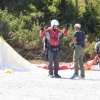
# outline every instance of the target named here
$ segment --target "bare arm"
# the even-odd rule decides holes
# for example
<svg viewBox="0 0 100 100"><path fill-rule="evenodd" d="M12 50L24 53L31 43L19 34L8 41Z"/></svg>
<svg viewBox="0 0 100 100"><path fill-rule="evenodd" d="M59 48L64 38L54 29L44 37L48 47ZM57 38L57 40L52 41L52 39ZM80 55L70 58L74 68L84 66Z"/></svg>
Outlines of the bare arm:
<svg viewBox="0 0 100 100"><path fill-rule="evenodd" d="M75 37L74 36L69 44L70 47L72 47L72 45L76 40L78 38Z"/></svg>

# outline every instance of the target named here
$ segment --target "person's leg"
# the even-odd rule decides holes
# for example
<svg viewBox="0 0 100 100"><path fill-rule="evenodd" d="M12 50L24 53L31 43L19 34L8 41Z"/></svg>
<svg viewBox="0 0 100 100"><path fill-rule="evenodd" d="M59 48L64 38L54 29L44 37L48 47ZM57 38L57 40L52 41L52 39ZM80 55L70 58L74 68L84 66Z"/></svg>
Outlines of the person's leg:
<svg viewBox="0 0 100 100"><path fill-rule="evenodd" d="M54 54L54 74L57 75L58 75L59 65L60 53L60 51L56 52Z"/></svg>
<svg viewBox="0 0 100 100"><path fill-rule="evenodd" d="M75 47L75 49L73 55L73 60L75 72L74 74L78 74L78 65L79 61L80 51L79 47Z"/></svg>
<svg viewBox="0 0 100 100"><path fill-rule="evenodd" d="M74 67L74 71L75 71L73 76L69 78L72 79L77 78L79 76L78 73L78 66L80 53L80 48L79 47L75 47L75 49L73 55L73 59Z"/></svg>
<svg viewBox="0 0 100 100"><path fill-rule="evenodd" d="M81 49L81 54L79 58L79 62L81 73L81 77L84 78L85 76L84 66L83 61L84 52L84 48Z"/></svg>
<svg viewBox="0 0 100 100"><path fill-rule="evenodd" d="M53 65L54 53L50 50L48 50L48 63L49 61L48 67L49 71L49 75L53 75L53 71L52 66Z"/></svg>

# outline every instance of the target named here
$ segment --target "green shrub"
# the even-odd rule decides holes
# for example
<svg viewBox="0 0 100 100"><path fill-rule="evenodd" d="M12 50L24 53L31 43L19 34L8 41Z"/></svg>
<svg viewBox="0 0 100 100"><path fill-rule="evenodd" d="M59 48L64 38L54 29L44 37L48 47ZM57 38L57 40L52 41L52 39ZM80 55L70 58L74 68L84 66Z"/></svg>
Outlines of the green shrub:
<svg viewBox="0 0 100 100"><path fill-rule="evenodd" d="M9 38L10 27L9 24L9 19L8 21L6 14L7 16L7 11L2 12L0 9L0 35L4 37L5 39Z"/></svg>
<svg viewBox="0 0 100 100"><path fill-rule="evenodd" d="M86 59L93 59L96 54L95 50L95 46L96 42L93 41L93 42L89 44L89 45L85 50L85 55Z"/></svg>

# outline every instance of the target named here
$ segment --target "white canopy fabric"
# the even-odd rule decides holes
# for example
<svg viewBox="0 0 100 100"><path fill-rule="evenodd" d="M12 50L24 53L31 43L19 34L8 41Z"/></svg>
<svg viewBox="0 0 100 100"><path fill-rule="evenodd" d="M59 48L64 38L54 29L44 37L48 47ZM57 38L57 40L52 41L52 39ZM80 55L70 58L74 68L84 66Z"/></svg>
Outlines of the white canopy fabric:
<svg viewBox="0 0 100 100"><path fill-rule="evenodd" d="M35 67L37 66L35 66L26 60L17 53L2 37L0 37L0 70L4 70L9 68L14 70L15 71L24 71L22 72L28 71L32 71L38 68Z"/></svg>
<svg viewBox="0 0 100 100"><path fill-rule="evenodd" d="M2 37L0 37L0 70L6 70L6 69L11 69L15 71L20 71L20 72L34 71L34 72L37 72L37 71L40 72L38 67L40 67L40 68L43 67L41 64L39 64L37 65L37 64L33 64L24 59L23 57L18 54ZM93 64L91 65L91 62L93 62L94 63L96 61L96 56L93 61L90 62L90 64L89 64L89 62L86 63L87 64L88 63L87 67L88 67L88 65L91 65L91 68L89 67L91 70L100 70L100 66L99 65L94 65ZM46 67L46 65L43 66ZM69 67L66 65L67 67ZM62 66L63 67L63 65ZM36 71L36 70L38 70Z"/></svg>
<svg viewBox="0 0 100 100"><path fill-rule="evenodd" d="M92 65L90 69L96 71L100 71L100 65L98 64L96 65Z"/></svg>

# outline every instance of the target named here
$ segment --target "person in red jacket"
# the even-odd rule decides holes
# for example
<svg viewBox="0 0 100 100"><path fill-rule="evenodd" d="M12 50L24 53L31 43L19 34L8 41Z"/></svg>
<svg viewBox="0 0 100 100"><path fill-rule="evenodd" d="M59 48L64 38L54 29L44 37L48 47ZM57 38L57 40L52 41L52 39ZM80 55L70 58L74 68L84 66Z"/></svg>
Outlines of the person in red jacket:
<svg viewBox="0 0 100 100"><path fill-rule="evenodd" d="M59 22L55 19L51 21L51 27L48 28L44 30L43 24L40 24L40 37L43 38L43 42L45 42L46 39L46 45L48 52L48 59L49 65L48 63L49 75L47 75L51 78L55 78L53 77L57 78L61 78L62 77L58 74L59 66L60 52L60 38L61 38L68 35L68 31L69 25L67 22L64 32L64 33L60 31L62 30L58 29ZM53 63L54 61L54 73L52 67Z"/></svg>

